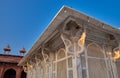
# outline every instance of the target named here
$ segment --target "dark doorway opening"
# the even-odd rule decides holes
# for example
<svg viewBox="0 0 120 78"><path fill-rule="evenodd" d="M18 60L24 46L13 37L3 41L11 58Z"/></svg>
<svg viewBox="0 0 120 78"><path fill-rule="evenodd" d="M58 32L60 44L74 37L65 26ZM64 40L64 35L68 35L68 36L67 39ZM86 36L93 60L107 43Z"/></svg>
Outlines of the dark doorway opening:
<svg viewBox="0 0 120 78"><path fill-rule="evenodd" d="M26 74L23 70L21 73L21 78L26 78Z"/></svg>
<svg viewBox="0 0 120 78"><path fill-rule="evenodd" d="M16 71L14 69L11 69L7 70L4 74L4 78L16 78Z"/></svg>

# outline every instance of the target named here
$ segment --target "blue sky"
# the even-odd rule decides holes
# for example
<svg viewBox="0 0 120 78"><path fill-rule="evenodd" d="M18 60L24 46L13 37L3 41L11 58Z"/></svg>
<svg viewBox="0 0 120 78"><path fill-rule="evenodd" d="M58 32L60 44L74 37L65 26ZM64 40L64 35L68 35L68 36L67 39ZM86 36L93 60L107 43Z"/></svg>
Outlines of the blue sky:
<svg viewBox="0 0 120 78"><path fill-rule="evenodd" d="M19 50L23 47L25 47L27 51L31 48L34 43L39 37L41 33L42 32L43 32L45 27L47 26L54 16L59 10L63 5L66 5L82 12L86 14L104 22L111 25L119 28L120 26L120 1L118 0L0 0L0 53L3 53L3 48L7 45L9 44L11 47L11 54L19 55Z"/></svg>

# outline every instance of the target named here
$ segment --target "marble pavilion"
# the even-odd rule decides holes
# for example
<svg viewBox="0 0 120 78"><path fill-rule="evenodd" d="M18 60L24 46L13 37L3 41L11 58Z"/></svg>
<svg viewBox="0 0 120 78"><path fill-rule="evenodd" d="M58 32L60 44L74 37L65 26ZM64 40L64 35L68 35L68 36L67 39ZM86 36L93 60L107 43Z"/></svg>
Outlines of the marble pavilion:
<svg viewBox="0 0 120 78"><path fill-rule="evenodd" d="M120 29L113 27L85 14L71 8L64 6L63 6L50 23L46 29L42 34L29 51L19 63L19 66L23 66L25 72L27 72L27 78L120 78L120 58L119 60L120 54Z"/></svg>

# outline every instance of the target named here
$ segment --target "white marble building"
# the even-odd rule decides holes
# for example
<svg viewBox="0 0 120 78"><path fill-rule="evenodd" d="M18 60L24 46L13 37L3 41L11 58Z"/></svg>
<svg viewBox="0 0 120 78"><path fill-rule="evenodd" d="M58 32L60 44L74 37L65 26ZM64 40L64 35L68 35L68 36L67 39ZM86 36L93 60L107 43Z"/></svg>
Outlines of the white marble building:
<svg viewBox="0 0 120 78"><path fill-rule="evenodd" d="M116 28L106 24L80 12L68 7L64 6L63 6L57 14L50 23L47 28L44 32L32 47L29 51L19 63L19 66L23 66L24 69L27 74L27 78L120 78L120 62L119 58L120 52L120 30Z"/></svg>

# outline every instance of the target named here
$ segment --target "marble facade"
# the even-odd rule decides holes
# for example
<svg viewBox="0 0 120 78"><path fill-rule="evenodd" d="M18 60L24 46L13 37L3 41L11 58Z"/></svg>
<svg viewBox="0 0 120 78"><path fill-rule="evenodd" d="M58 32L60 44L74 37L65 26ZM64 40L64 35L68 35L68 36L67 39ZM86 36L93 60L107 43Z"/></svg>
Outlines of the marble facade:
<svg viewBox="0 0 120 78"><path fill-rule="evenodd" d="M89 16L79 12L71 8L64 6L61 9L53 19L52 21L44 32L32 47L30 50L19 63L19 66L23 66L25 72L27 72L27 78L120 78L119 71L120 73L120 66L119 68L120 62L119 58L120 56L120 30L104 23L97 20Z"/></svg>

